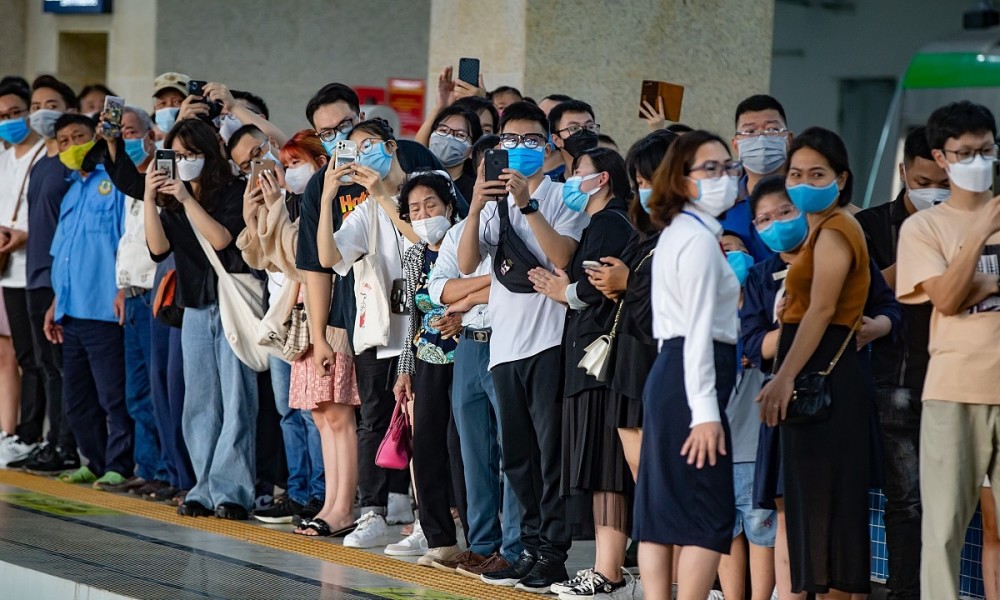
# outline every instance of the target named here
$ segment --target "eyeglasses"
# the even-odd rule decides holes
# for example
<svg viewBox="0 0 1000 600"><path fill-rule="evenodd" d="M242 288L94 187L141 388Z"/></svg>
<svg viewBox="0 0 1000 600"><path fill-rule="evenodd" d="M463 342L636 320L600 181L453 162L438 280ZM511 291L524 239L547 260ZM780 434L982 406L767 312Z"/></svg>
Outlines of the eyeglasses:
<svg viewBox="0 0 1000 600"><path fill-rule="evenodd" d="M509 150L517 147L518 145L523 144L525 148L532 149L536 149L542 146L546 143L546 136L535 133L531 133L522 135L510 133L500 134L500 145L504 148Z"/></svg>
<svg viewBox="0 0 1000 600"><path fill-rule="evenodd" d="M321 141L328 142L333 142L338 133L348 134L353 130L357 117L351 116L342 121L340 124L332 128L327 128L317 131L317 134Z"/></svg>
<svg viewBox="0 0 1000 600"><path fill-rule="evenodd" d="M957 158L957 162L961 164L970 164L974 159L978 155L987 160L996 161L998 156L998 145L994 144L988 148L984 148L977 150L971 150L967 149L953 150L943 149L943 152L954 154Z"/></svg>
<svg viewBox="0 0 1000 600"><path fill-rule="evenodd" d="M198 153L189 154L185 154L175 153L175 157L177 161L190 162L194 162L200 158L204 158L204 154Z"/></svg>
<svg viewBox="0 0 1000 600"><path fill-rule="evenodd" d="M715 179L720 177L724 174L739 177L744 173L742 162L738 160L733 160L725 163L720 163L716 161L708 161L698 166L693 167L687 172L692 173L698 171L703 171L707 173L710 178Z"/></svg>
<svg viewBox="0 0 1000 600"><path fill-rule="evenodd" d="M588 123L584 125L573 124L556 132L561 135L564 132L568 132L568 137L574 135L583 130L596 134L600 134L600 125L595 123Z"/></svg>
<svg viewBox="0 0 1000 600"><path fill-rule="evenodd" d="M0 120L10 120L19 118L25 115L28 111L18 108L16 108L6 113L0 113Z"/></svg>
<svg viewBox="0 0 1000 600"><path fill-rule="evenodd" d="M435 133L437 133L446 136L450 136L461 142L467 142L470 140L470 136L467 131L459 129L454 129L442 124L436 128Z"/></svg>
<svg viewBox="0 0 1000 600"><path fill-rule="evenodd" d="M752 222L758 230L766 229L773 221L784 221L796 214L798 211L794 206L789 204L781 207L772 211L760 213Z"/></svg>
<svg viewBox="0 0 1000 600"><path fill-rule="evenodd" d="M756 137L761 136L774 137L783 135L788 132L788 128L780 128L772 127L761 130L744 130L735 132L736 137Z"/></svg>
<svg viewBox="0 0 1000 600"><path fill-rule="evenodd" d="M263 147L270 144L269 140L266 140L251 151L248 160L243 162L238 165L242 172L248 173L250 169L250 165L251 161L259 159L264 153Z"/></svg>
<svg viewBox="0 0 1000 600"><path fill-rule="evenodd" d="M372 137L374 138L367 138L360 143L358 147L360 153L367 153L373 149L375 145L380 143L384 143L387 141L380 138Z"/></svg>

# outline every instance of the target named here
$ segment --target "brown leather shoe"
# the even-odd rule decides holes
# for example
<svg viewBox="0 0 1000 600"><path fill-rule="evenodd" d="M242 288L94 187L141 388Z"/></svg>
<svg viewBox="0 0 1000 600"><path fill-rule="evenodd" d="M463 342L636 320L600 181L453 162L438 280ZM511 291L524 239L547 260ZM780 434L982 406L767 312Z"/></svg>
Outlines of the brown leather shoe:
<svg viewBox="0 0 1000 600"><path fill-rule="evenodd" d="M510 565L499 552L495 552L478 565L464 565L457 566L455 570L456 574L479 580L482 574L496 572L508 568Z"/></svg>
<svg viewBox="0 0 1000 600"><path fill-rule="evenodd" d="M450 559L440 560L433 560L432 567L438 570L446 572L454 573L458 567L464 566L473 567L477 567L483 564L488 558L467 549Z"/></svg>

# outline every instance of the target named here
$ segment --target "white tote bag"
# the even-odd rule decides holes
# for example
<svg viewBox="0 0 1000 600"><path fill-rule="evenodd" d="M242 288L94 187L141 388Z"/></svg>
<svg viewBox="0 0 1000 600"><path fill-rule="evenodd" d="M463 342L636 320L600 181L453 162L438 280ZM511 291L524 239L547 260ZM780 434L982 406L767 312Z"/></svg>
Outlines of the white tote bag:
<svg viewBox="0 0 1000 600"><path fill-rule="evenodd" d="M221 323L228 342L234 353L245 365L257 372L267 371L269 367L269 354L266 348L258 344L257 335L264 312L264 283L250 274L235 274L227 272L221 263L215 250L188 217L190 224L205 254L216 273L218 281L217 292Z"/></svg>
<svg viewBox="0 0 1000 600"><path fill-rule="evenodd" d="M355 280L354 287L357 309L353 338L355 352L360 353L369 349L389 345L390 314L385 282L376 252L378 229L379 210L377 201L370 197L363 204L369 211L368 251L365 256L353 265Z"/></svg>

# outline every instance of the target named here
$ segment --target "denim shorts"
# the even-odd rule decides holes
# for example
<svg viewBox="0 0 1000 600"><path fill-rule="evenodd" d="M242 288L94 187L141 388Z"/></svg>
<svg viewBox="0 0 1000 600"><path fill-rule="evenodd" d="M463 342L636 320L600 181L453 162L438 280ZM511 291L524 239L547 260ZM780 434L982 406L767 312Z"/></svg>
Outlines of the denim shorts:
<svg viewBox="0 0 1000 600"><path fill-rule="evenodd" d="M762 547L774 548L777 526L776 511L753 508L753 482L755 467L755 462L734 463L734 486L736 506L736 522L733 534L734 539L745 532L747 539L751 544Z"/></svg>

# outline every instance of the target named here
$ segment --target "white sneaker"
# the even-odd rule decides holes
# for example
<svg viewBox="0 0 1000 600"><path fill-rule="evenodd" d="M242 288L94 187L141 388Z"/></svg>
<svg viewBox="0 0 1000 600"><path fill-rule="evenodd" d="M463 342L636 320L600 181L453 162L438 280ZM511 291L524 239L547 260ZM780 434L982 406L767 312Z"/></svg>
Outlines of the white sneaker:
<svg viewBox="0 0 1000 600"><path fill-rule="evenodd" d="M708 595L707 600L725 600L724 596L722 592L717 590L711 590Z"/></svg>
<svg viewBox="0 0 1000 600"><path fill-rule="evenodd" d="M412 534L396 543L387 545L384 551L385 554L393 556L423 556L428 550L428 546L427 541L422 531L419 521L415 521Z"/></svg>
<svg viewBox="0 0 1000 600"><path fill-rule="evenodd" d="M10 463L20 460L28 456L37 446L37 444L30 444L24 443L17 435L4 437L0 442L0 467L5 467Z"/></svg>
<svg viewBox="0 0 1000 600"><path fill-rule="evenodd" d="M389 540L386 522L383 516L371 511L364 514L361 518L356 521L357 528L345 537L343 544L345 547L365 549L385 545Z"/></svg>
<svg viewBox="0 0 1000 600"><path fill-rule="evenodd" d="M603 575L588 569L587 573L581 572L579 583L569 589L558 593L559 600L578 600L582 599L605 600L633 600L635 591L635 579L625 572L623 584L615 584L611 582Z"/></svg>
<svg viewBox="0 0 1000 600"><path fill-rule="evenodd" d="M582 583L589 581L592 582L594 570L593 568L589 568L578 571L574 577L564 582L553 584L549 587L552 594L559 594L570 591ZM592 583L591 585L591 591L593 588Z"/></svg>
<svg viewBox="0 0 1000 600"><path fill-rule="evenodd" d="M438 547L430 549L419 558L417 562L419 566L433 567L434 561L450 560L462 551L457 544L452 546L442 547ZM424 543L426 544L426 539Z"/></svg>
<svg viewBox="0 0 1000 600"><path fill-rule="evenodd" d="M408 524L414 522L415 516L409 496L406 494L390 493L388 497L387 515L385 520L388 525Z"/></svg>

